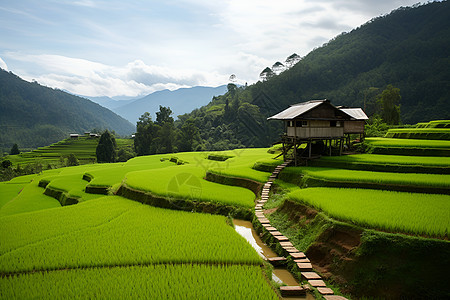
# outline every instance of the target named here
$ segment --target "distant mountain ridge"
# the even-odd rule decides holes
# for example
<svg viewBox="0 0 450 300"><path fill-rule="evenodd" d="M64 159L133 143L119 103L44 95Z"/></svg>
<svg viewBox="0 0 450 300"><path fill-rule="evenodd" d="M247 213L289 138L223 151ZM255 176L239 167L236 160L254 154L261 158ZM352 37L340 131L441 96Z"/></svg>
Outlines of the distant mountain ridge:
<svg viewBox="0 0 450 300"><path fill-rule="evenodd" d="M159 109L159 105L170 107L174 114L174 119L179 115L191 112L193 110L209 103L214 96L222 95L227 92L227 86L225 85L215 87L211 87L197 86L189 88L181 88L173 91L167 90L158 91L136 100L126 101L116 101L125 104L115 107L113 102L104 105L110 105L111 110L123 117L134 124L138 121L139 117L146 112L150 113L153 119L155 119L155 114Z"/></svg>
<svg viewBox="0 0 450 300"><path fill-rule="evenodd" d="M132 134L135 130L135 126L126 120L109 110L87 99L72 95L62 91L42 86L35 82L31 83L24 80L10 72L0 69L0 150L10 149L15 142L21 147L35 147L48 145L67 137L69 133L81 133L95 128L100 130L107 129L116 131L120 135Z"/></svg>

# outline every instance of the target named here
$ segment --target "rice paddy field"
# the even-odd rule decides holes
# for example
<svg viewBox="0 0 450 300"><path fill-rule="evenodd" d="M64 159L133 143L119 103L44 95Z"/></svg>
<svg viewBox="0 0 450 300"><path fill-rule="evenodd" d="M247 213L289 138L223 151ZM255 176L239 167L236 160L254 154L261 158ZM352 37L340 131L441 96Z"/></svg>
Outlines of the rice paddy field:
<svg viewBox="0 0 450 300"><path fill-rule="evenodd" d="M23 153L16 155L9 155L5 157L12 162L14 166L20 165L24 165L32 163L51 164L58 165L61 157L66 157L71 154L75 155L79 161L80 164L90 164L96 161L96 149L98 142L98 138L93 138L86 136L81 136L80 138L74 139L69 138L45 147L40 147L32 151ZM117 147L128 148L133 145L133 139L116 139Z"/></svg>
<svg viewBox="0 0 450 300"><path fill-rule="evenodd" d="M395 232L401 232L435 237L450 238L450 195L431 195L427 194L384 191L365 189L343 189L322 187L324 188L314 188L300 189L292 192L287 196L291 199L305 203L323 211L333 217L365 227Z"/></svg>
<svg viewBox="0 0 450 300"><path fill-rule="evenodd" d="M123 163L105 164L88 164L44 171L39 174L23 176L0 184L0 299L61 298L90 299L94 298L237 299L277 299L278 295L266 275L267 270L258 254L230 225L229 218L224 216L173 210L153 207L114 194L122 187L168 199L212 203L251 211L258 195L246 188L221 184L204 179L208 172L224 176L241 178L262 184L267 181L271 169L283 161L274 159L279 153L266 149L238 149L233 151L176 153L137 157ZM278 187L291 190L285 197L315 208L335 219L370 229L443 239L448 239L450 230L450 195L397 192L366 189L319 187L302 188L278 180ZM438 174L385 172L381 168L388 165L446 170L450 167L450 157L384 155L365 154L336 157L323 157L319 160L323 164L378 166L378 171L350 170L339 167L311 167L287 168L283 171L294 177L308 176L326 181L407 185L412 187L449 188L449 175ZM396 139L372 139L370 143L378 143L404 146ZM77 200L77 204L61 206L60 194ZM94 187L109 191L108 195L88 193L86 189ZM425 144L438 145L446 151L445 141L419 141ZM418 140L404 140L411 145L418 145Z"/></svg>
<svg viewBox="0 0 450 300"><path fill-rule="evenodd" d="M297 174L326 181L332 181L344 183L347 182L370 183L386 185L391 185L431 187L439 188L450 189L450 175L430 174L406 173L381 172L350 170L329 168L313 167L290 167L285 170L286 173L297 173Z"/></svg>
<svg viewBox="0 0 450 300"><path fill-rule="evenodd" d="M399 129L389 129L384 138L390 138L411 139L422 139L445 140L450 140L450 128L403 128Z"/></svg>
<svg viewBox="0 0 450 300"><path fill-rule="evenodd" d="M417 156L389 155L365 154L353 154L355 155L331 156L324 156L320 158L320 161L331 162L356 163L362 164L395 165L435 166L438 167L450 167L450 157L441 157L429 156L425 157Z"/></svg>
<svg viewBox="0 0 450 300"><path fill-rule="evenodd" d="M135 158L125 163L84 165L44 171L40 174L18 177L11 181L0 184L1 203L0 210L0 275L0 299L20 299L37 297L47 299L69 298L82 299L102 298L207 299L278 299L278 295L269 282L261 258L244 238L237 234L224 216L177 211L153 207L118 196L85 193L86 186L112 187L123 184L139 190L167 197L183 198L189 200L215 202L247 208L253 207L256 195L248 189L210 182L202 179L210 168L220 171L235 168L232 172L237 176L266 179L270 173L252 170L250 161L272 156L264 149L250 149L245 151L232 152L228 161L217 161L209 160L206 153L182 153L175 155L158 155ZM48 189L60 191L79 200L76 205L62 206L58 200L43 193Z"/></svg>
<svg viewBox="0 0 450 300"><path fill-rule="evenodd" d="M366 142L370 145L377 147L387 147L410 148L435 148L450 149L450 141L444 140L433 140L411 139L384 138L369 137L371 138L366 138Z"/></svg>

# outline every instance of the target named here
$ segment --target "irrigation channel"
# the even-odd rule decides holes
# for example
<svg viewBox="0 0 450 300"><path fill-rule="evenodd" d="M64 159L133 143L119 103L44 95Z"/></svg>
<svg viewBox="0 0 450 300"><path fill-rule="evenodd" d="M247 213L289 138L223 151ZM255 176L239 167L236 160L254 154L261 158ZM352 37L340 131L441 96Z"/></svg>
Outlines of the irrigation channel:
<svg viewBox="0 0 450 300"><path fill-rule="evenodd" d="M279 256L264 243L254 229L251 222L249 221L234 219L233 222L235 226L235 230L248 241L251 245L264 260L271 257L277 257ZM291 273L285 268L274 268L273 273L273 280L279 283L283 283L287 285L292 286L299 285L299 283ZM282 299L295 300L297 299L306 300L304 299L311 300L315 299L312 294L306 292L306 295L302 297L287 297Z"/></svg>

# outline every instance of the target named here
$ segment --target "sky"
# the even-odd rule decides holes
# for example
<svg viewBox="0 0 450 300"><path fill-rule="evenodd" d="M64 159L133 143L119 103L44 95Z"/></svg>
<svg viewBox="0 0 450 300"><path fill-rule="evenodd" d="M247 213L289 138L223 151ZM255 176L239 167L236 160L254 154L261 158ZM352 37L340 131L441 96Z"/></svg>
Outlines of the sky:
<svg viewBox="0 0 450 300"><path fill-rule="evenodd" d="M418 1L402 0L224 0L219 1L207 0L140 0L81 0L77 1L59 0L0 0L0 68L10 71L28 81L34 80L43 85L68 91L75 94L87 96L130 97L143 96L158 90L197 86L217 86L229 83L230 74L236 75L236 83L241 84L258 82L260 71L278 61L283 63L288 56L294 53L304 56L342 32L348 32L375 17L387 14L394 9L404 6L411 6Z"/></svg>

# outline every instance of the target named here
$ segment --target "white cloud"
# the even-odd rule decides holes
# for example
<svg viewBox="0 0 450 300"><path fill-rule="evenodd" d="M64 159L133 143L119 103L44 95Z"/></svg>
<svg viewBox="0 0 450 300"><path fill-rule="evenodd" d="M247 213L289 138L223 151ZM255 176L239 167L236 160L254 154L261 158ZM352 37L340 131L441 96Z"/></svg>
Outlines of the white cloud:
<svg viewBox="0 0 450 300"><path fill-rule="evenodd" d="M278 61L283 62L285 58L294 53L304 56L312 50L344 31L348 31L379 15L388 13L397 7L413 4L416 0L286 0L271 1L251 0L225 0L221 1L189 0L167 1L68 0L58 1L43 0L35 4L18 1L6 2L0 5L0 55L7 60L9 69L25 79L35 79L43 84L90 96L134 96L162 89L201 85L215 86L227 83L230 75L235 74L240 84L257 82L260 71Z"/></svg>
<svg viewBox="0 0 450 300"><path fill-rule="evenodd" d="M208 72L196 70L180 69L172 69L164 67L146 64L140 60L136 60L121 67L111 66L83 59L73 58L56 55L34 55L9 52L5 54L10 60L25 63L29 69L40 70L32 72L19 72L18 75L29 81L34 80L44 85L65 90L75 94L90 96L137 96L151 93L158 90L167 89L173 90L178 88L202 85L207 86L215 86L226 84L229 75L222 75L215 72Z"/></svg>
<svg viewBox="0 0 450 300"><path fill-rule="evenodd" d="M1 57L0 58L0 68L2 68L4 70L8 71L8 69L7 65Z"/></svg>

